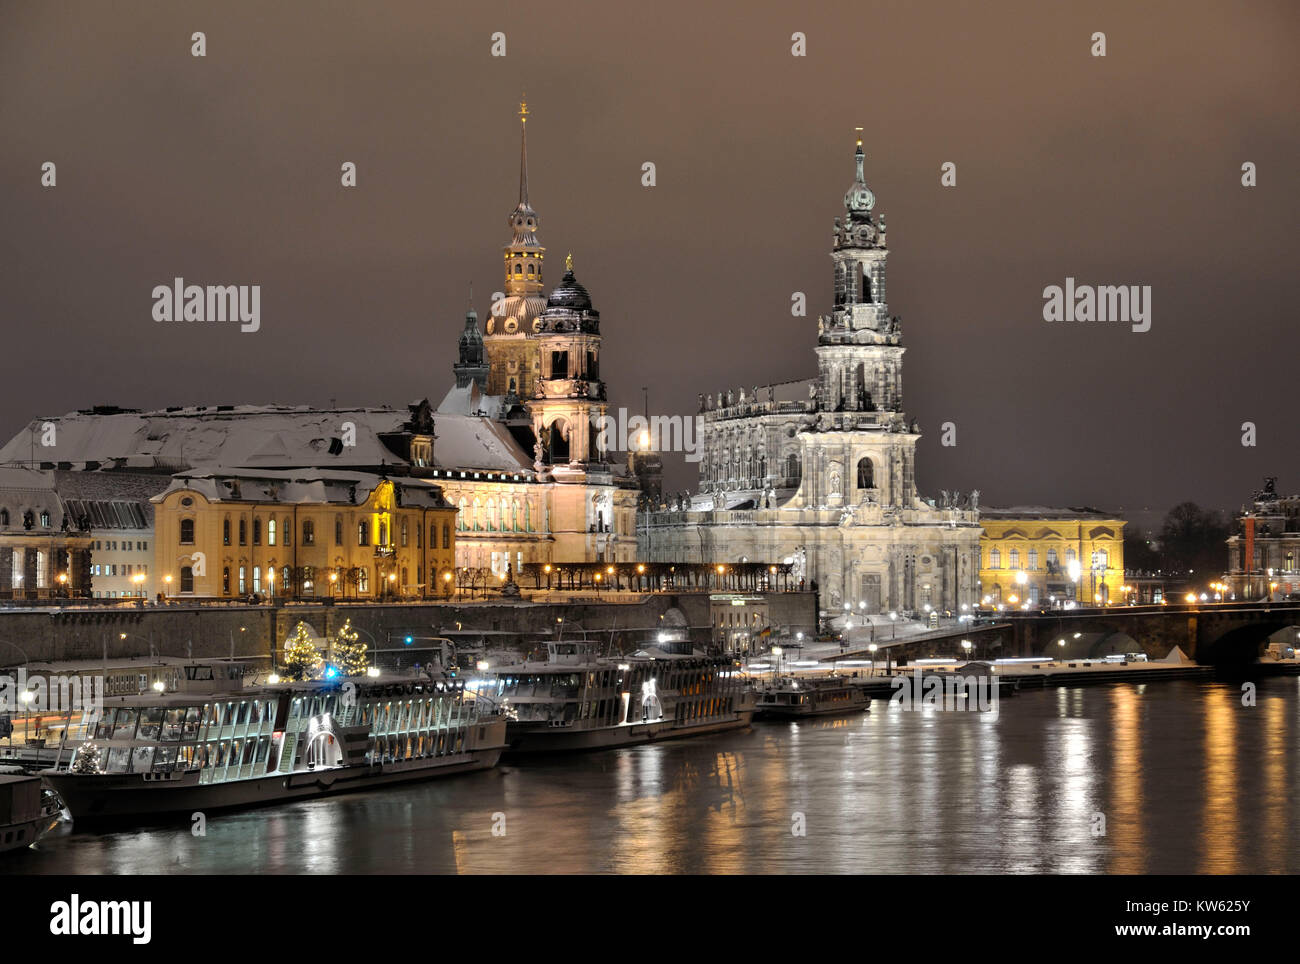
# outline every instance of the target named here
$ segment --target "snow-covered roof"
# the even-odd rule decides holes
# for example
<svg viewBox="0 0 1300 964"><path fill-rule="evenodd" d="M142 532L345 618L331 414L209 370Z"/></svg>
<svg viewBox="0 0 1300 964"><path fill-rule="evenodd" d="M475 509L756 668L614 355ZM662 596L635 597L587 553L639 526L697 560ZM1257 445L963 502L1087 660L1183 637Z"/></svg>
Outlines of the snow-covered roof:
<svg viewBox="0 0 1300 964"><path fill-rule="evenodd" d="M214 468L177 473L167 488L152 500L159 503L170 493L183 490L196 492L210 502L230 501L275 504L363 504L384 477L373 473L338 470L305 469L285 471ZM388 479L395 487L401 505L409 507L448 507L437 482L414 478L399 477Z"/></svg>
<svg viewBox="0 0 1300 964"><path fill-rule="evenodd" d="M36 419L0 449L0 462L24 462L31 459L33 431L39 439L46 433L45 422L53 423L55 444L35 448L37 460L80 470L102 468L169 474L203 468L281 470L302 468L377 469L408 464L401 454L385 443L384 437L405 433L410 412L391 408L318 409L305 406L246 406L191 407L149 412L115 410L74 412L59 417ZM532 469L532 458L494 416L500 411L502 398L479 395L475 390L452 389L444 403L449 408L434 415L434 468L517 472Z"/></svg>
<svg viewBox="0 0 1300 964"><path fill-rule="evenodd" d="M1035 505L1006 507L980 507L980 519L997 520L1036 519L1057 520L1100 519L1115 520L1117 516L1089 507L1070 507L1066 508Z"/></svg>
<svg viewBox="0 0 1300 964"><path fill-rule="evenodd" d="M481 415L496 418L502 414L505 396L484 395L475 381L471 380L468 385L461 387L452 386L437 408L437 414Z"/></svg>
<svg viewBox="0 0 1300 964"><path fill-rule="evenodd" d="M106 467L175 472L203 465L278 468L313 465L375 466L396 461L396 456L378 436L401 431L408 413L388 408L318 410L305 406L218 406L155 411L74 412L58 417L36 420L0 450L0 462L29 460L33 430L40 438L46 422L54 423L54 445L37 447L36 454L41 461L83 467L87 462ZM343 444L349 434L347 423L355 427L355 445Z"/></svg>

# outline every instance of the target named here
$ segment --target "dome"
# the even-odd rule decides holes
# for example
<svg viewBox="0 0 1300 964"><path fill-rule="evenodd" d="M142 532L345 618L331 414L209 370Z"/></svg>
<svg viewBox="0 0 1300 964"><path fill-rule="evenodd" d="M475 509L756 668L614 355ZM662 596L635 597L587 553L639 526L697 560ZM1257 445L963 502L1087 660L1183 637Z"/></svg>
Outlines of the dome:
<svg viewBox="0 0 1300 964"><path fill-rule="evenodd" d="M592 303L589 294L583 285L576 281L572 269L566 271L561 281L552 291L547 301L547 307L567 308L579 311L588 311L592 309Z"/></svg>

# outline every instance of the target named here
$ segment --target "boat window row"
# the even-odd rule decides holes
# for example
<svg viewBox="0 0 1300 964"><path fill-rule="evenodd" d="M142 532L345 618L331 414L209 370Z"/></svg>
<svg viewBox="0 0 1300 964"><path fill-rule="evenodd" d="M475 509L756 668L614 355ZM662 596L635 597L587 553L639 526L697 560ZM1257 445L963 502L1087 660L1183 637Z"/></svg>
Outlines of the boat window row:
<svg viewBox="0 0 1300 964"><path fill-rule="evenodd" d="M272 699L222 702L185 706L120 707L106 710L102 719L90 724L73 724L69 731L69 739L82 739L92 737L96 740L166 742L205 740L213 738L269 734L275 725L276 701Z"/></svg>

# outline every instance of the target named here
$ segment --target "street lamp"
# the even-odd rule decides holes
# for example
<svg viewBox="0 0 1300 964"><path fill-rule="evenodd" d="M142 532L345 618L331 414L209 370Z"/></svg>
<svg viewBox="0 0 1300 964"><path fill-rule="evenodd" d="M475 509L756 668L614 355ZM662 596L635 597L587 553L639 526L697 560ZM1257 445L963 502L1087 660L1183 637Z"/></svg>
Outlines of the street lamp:
<svg viewBox="0 0 1300 964"><path fill-rule="evenodd" d="M877 644L872 643L867 647L871 655L871 663L872 661L871 672L873 677L875 673L875 663L877 648L878 650Z"/></svg>

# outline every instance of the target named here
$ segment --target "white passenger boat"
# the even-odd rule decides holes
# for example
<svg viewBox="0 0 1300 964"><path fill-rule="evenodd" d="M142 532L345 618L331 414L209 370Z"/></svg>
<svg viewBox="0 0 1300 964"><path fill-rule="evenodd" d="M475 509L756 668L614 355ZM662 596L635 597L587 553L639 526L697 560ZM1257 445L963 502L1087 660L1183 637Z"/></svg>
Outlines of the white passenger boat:
<svg viewBox="0 0 1300 964"><path fill-rule="evenodd" d="M42 778L59 793L77 824L261 805L494 767L505 745L505 719L479 710L459 680L422 678L352 679L242 687L238 680L216 681L211 666L186 666L186 681L175 694L107 698L100 720L67 719L69 764L41 772Z"/></svg>
<svg viewBox="0 0 1300 964"><path fill-rule="evenodd" d="M597 657L588 643L556 641L548 643L548 660L496 667L482 684L479 693L492 706L500 707L507 717L508 754L604 749L719 732L749 726L753 715L752 695L742 680L733 673L730 661L691 653L673 653L651 650L614 658Z"/></svg>
<svg viewBox="0 0 1300 964"><path fill-rule="evenodd" d="M19 773L0 773L0 853L30 846L59 822L62 805L54 791L42 787L41 777Z"/></svg>
<svg viewBox="0 0 1300 964"><path fill-rule="evenodd" d="M756 695L756 716L767 718L794 718L844 714L868 710L872 698L859 687L841 678L784 677L759 686Z"/></svg>

